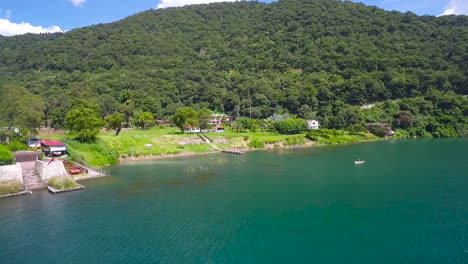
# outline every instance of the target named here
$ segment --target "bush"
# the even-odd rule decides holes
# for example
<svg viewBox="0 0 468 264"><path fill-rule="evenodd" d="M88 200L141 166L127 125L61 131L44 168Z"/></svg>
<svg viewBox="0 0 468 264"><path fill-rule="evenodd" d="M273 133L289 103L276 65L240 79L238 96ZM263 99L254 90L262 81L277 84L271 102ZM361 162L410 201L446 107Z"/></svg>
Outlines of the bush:
<svg viewBox="0 0 468 264"><path fill-rule="evenodd" d="M10 165L14 163L14 158L13 154L8 148L3 145L0 145L0 166L3 165Z"/></svg>
<svg viewBox="0 0 468 264"><path fill-rule="evenodd" d="M67 150L70 155L71 159L79 162L84 161L84 162L94 166L103 166L110 165L118 163L120 156L118 152L110 148L104 141L98 140L94 143L82 143L75 140L66 140L65 142L67 145Z"/></svg>
<svg viewBox="0 0 468 264"><path fill-rule="evenodd" d="M378 126L370 126L368 130L369 130L369 132L377 136L381 137L385 137L387 132L387 131L384 127Z"/></svg>
<svg viewBox="0 0 468 264"><path fill-rule="evenodd" d="M251 148L254 148L261 149L265 148L264 143L259 140L252 140L253 141L249 142L248 146Z"/></svg>
<svg viewBox="0 0 468 264"><path fill-rule="evenodd" d="M281 134L298 134L302 132L307 130L307 124L305 120L303 119L286 119L288 120L283 120L277 121L274 123L274 127L277 132Z"/></svg>
<svg viewBox="0 0 468 264"><path fill-rule="evenodd" d="M301 136L293 136L289 137L285 139L286 141L286 145L291 145L289 146L293 145L302 144L304 143L304 138Z"/></svg>
<svg viewBox="0 0 468 264"><path fill-rule="evenodd" d="M24 190L24 188L20 181L3 181L1 182L0 183L0 195L3 195L16 193Z"/></svg>
<svg viewBox="0 0 468 264"><path fill-rule="evenodd" d="M20 141L14 140L16 141L11 141L7 146L8 149L13 152L18 151L24 150L28 150L28 146Z"/></svg>
<svg viewBox="0 0 468 264"><path fill-rule="evenodd" d="M366 133L367 131L367 129L363 126L359 124L354 124L356 125L352 125L347 128L347 130L348 130L350 134L352 134L356 135L360 133Z"/></svg>
<svg viewBox="0 0 468 264"><path fill-rule="evenodd" d="M58 176L54 177L51 177L47 182L48 185L58 190L64 190L73 189L79 187L79 185L74 181L72 177L68 176Z"/></svg>

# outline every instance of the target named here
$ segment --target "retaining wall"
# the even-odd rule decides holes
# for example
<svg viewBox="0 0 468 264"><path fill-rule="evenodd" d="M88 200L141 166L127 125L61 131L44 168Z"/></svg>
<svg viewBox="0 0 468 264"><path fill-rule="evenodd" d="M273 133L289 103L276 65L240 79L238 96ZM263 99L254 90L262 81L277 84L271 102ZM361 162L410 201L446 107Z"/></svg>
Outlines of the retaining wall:
<svg viewBox="0 0 468 264"><path fill-rule="evenodd" d="M48 179L52 177L59 176L66 176L67 172L64 166L63 161L55 159L54 161L50 162L50 159L45 159L41 160L43 161L37 160L36 163L36 169L43 182L47 182Z"/></svg>
<svg viewBox="0 0 468 264"><path fill-rule="evenodd" d="M21 165L18 163L14 165L0 166L0 181L19 181L23 184L22 170Z"/></svg>

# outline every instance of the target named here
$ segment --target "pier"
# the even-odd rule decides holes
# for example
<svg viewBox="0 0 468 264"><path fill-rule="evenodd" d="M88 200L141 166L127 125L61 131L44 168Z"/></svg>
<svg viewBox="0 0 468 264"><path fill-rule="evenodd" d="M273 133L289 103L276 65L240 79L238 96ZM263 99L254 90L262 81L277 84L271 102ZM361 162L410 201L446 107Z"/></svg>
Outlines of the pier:
<svg viewBox="0 0 468 264"><path fill-rule="evenodd" d="M245 150L241 149L228 149L224 150L221 150L222 153L232 154L241 155L245 153Z"/></svg>
<svg viewBox="0 0 468 264"><path fill-rule="evenodd" d="M0 199L5 198L16 197L26 195L28 195L32 193L31 191L22 191L17 193L11 194L2 195L1 194Z"/></svg>

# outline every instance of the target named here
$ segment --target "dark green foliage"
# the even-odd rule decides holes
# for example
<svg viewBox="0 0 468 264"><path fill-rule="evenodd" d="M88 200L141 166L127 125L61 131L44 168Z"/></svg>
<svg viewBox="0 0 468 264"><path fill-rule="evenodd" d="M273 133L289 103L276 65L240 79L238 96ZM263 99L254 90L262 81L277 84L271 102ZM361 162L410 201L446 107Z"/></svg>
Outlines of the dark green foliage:
<svg viewBox="0 0 468 264"><path fill-rule="evenodd" d="M210 127L210 125L208 124L210 116L211 116L212 112L212 111L207 108L203 108L197 111L198 120L198 123L201 129L206 129Z"/></svg>
<svg viewBox="0 0 468 264"><path fill-rule="evenodd" d="M467 137L468 117L463 110L468 104L468 98L452 93L442 93L435 90L431 90L423 97L409 98L393 101L387 101L377 105L371 109L363 110L361 114L363 115L366 122L385 122L393 125L394 128L400 128L406 130L409 135L401 135L401 137L414 137L429 138L434 137L438 138L447 137ZM373 134L383 136L383 132L381 128L368 129Z"/></svg>
<svg viewBox="0 0 468 264"><path fill-rule="evenodd" d="M436 114L438 119L433 128L423 128L435 136L460 135L462 120L453 117L457 109L466 115L468 108L452 96L438 97L436 101L431 100L439 90L444 94L468 94L468 68L466 64L468 53L468 16L418 16L411 13L389 12L349 1L325 0L281 0L270 4L242 1L231 3L217 3L146 11L114 23L87 27L60 34L27 35L0 38L0 79L4 84L25 87L32 94L41 96L45 102L43 123L55 127L63 127L66 113L79 106L95 110L103 117L119 111L125 115L124 121L128 123L136 111L148 112L161 119L169 118L180 108L187 106L197 109L206 108L230 114L236 117L265 118L275 113L289 113L298 117L318 119L325 128L343 129L351 125L364 123L368 117L358 111L356 105L405 98L425 98L424 105L404 104L387 108L390 112L386 120L376 120L393 124L400 111L410 111L414 118L413 125L406 128L422 131L418 124L432 125L430 120L420 121L418 117ZM406 105L417 107L419 112L407 109Z"/></svg>
<svg viewBox="0 0 468 264"><path fill-rule="evenodd" d="M0 166L3 165L8 165L13 164L14 160L14 158L13 154L8 148L3 145L0 144Z"/></svg>
<svg viewBox="0 0 468 264"><path fill-rule="evenodd" d="M184 132L185 127L190 126L197 125L198 123L198 117L196 112L190 107L185 107L181 108L178 108L175 113L171 118L170 120L172 124L173 124L180 129L183 134Z"/></svg>
<svg viewBox="0 0 468 264"><path fill-rule="evenodd" d="M133 115L133 124L137 127L142 129L147 128L149 128L153 126L155 122L153 115L149 112L136 111Z"/></svg>
<svg viewBox="0 0 468 264"><path fill-rule="evenodd" d="M0 83L0 127L15 128L24 129L28 131L35 131L41 124L44 114L44 102L41 97L31 94L28 90L23 87L15 85L8 85L2 86ZM0 79L1 81L1 74Z"/></svg>
<svg viewBox="0 0 468 264"><path fill-rule="evenodd" d="M12 141L10 141L7 146L8 149L13 152L24 150L28 150L29 149L28 146L20 141L16 140Z"/></svg>
<svg viewBox="0 0 468 264"><path fill-rule="evenodd" d="M286 120L282 120L274 122L274 128L278 133L283 134L298 134L307 130L307 124L305 120L303 119L288 119Z"/></svg>
<svg viewBox="0 0 468 264"><path fill-rule="evenodd" d="M248 118L246 117L242 117L235 120L232 126L234 131L239 132L249 130L249 131L254 132L258 129L259 125L254 119Z"/></svg>
<svg viewBox="0 0 468 264"><path fill-rule="evenodd" d="M124 114L120 113L115 113L111 115L106 117L105 120L106 124L106 128L110 130L116 130L116 134L114 135L118 136L121 130L125 123L124 122L124 118L125 118Z"/></svg>
<svg viewBox="0 0 468 264"><path fill-rule="evenodd" d="M380 126L370 126L369 128L368 126L368 131L373 134L379 137L385 137L387 135L387 131L389 131L385 128Z"/></svg>
<svg viewBox="0 0 468 264"><path fill-rule="evenodd" d="M83 107L79 107L69 112L66 116L65 124L65 128L73 135L82 142L95 140L100 129L104 126L104 122L100 118L93 109Z"/></svg>

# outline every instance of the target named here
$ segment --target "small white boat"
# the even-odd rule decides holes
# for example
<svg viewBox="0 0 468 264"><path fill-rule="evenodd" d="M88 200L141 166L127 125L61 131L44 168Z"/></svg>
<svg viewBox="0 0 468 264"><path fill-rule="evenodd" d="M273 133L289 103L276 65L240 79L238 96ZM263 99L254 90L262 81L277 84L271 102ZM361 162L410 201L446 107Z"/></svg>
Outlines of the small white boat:
<svg viewBox="0 0 468 264"><path fill-rule="evenodd" d="M359 164L358 165L366 163L364 162L366 161L362 161L358 160L359 161L355 161L355 164Z"/></svg>

